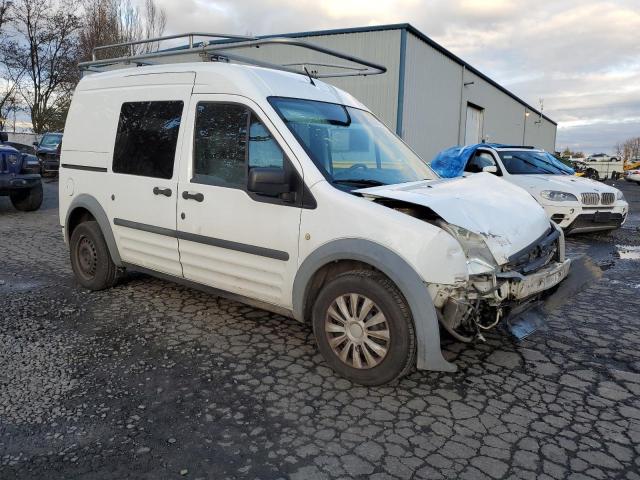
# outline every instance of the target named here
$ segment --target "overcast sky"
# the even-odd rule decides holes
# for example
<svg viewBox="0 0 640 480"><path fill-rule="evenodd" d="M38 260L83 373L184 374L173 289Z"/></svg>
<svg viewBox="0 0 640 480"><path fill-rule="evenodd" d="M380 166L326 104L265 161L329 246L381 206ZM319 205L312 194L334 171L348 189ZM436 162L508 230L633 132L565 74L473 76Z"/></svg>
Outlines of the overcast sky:
<svg viewBox="0 0 640 480"><path fill-rule="evenodd" d="M407 22L503 85L532 105L537 107L539 98L544 98L544 112L559 123L557 148L571 147L589 152L612 151L615 143L640 134L640 0L299 0L156 0L168 13L167 33L206 31L255 35Z"/></svg>

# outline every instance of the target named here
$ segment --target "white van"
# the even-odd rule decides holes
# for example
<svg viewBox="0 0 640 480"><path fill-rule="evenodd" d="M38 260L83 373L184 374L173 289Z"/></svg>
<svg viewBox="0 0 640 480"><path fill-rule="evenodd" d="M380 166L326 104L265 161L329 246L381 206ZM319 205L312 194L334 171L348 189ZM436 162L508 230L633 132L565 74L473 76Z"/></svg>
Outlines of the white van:
<svg viewBox="0 0 640 480"><path fill-rule="evenodd" d="M133 269L223 295L312 324L319 350L332 368L352 381L372 385L394 381L413 368L452 371L456 368L441 354L439 322L458 339L470 341L508 315L516 307L537 299L567 276L570 261L565 259L563 234L528 193L489 174L448 180L441 179L363 105L343 91L304 74L223 62L198 62L124 68L85 76L77 87L67 119L60 171L60 219L77 281L93 291L111 287L124 269Z"/></svg>

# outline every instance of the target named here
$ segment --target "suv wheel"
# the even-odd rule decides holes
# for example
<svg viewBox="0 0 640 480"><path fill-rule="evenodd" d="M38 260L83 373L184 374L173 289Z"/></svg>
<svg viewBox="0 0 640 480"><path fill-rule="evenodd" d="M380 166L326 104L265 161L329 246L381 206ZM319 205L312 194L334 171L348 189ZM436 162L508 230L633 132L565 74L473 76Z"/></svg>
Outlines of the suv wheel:
<svg viewBox="0 0 640 480"><path fill-rule="evenodd" d="M72 268L79 283L85 288L96 291L114 286L117 276L117 268L112 260L105 241L97 222L93 221L87 221L77 226L71 235L70 244L70 252Z"/></svg>
<svg viewBox="0 0 640 480"><path fill-rule="evenodd" d="M312 318L314 333L319 350L329 365L339 374L357 383L368 385L380 385L397 380L410 371L414 363L416 349L415 334L409 307L396 286L385 275L372 271L353 271L340 274L323 287L313 307Z"/></svg>
<svg viewBox="0 0 640 480"><path fill-rule="evenodd" d="M40 208L43 201L43 188L41 183L39 183L34 187L27 190L20 190L10 193L10 200L16 209L22 211L34 211Z"/></svg>

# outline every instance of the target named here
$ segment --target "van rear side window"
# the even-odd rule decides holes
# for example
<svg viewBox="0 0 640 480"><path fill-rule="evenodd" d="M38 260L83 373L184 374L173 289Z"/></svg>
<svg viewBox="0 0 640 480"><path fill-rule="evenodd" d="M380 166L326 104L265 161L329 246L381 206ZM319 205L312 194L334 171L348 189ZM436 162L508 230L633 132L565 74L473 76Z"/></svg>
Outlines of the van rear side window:
<svg viewBox="0 0 640 480"><path fill-rule="evenodd" d="M114 173L119 173L168 179L172 179L176 147L183 107L183 101L153 101L149 102L128 102L122 104L114 148L112 169Z"/></svg>

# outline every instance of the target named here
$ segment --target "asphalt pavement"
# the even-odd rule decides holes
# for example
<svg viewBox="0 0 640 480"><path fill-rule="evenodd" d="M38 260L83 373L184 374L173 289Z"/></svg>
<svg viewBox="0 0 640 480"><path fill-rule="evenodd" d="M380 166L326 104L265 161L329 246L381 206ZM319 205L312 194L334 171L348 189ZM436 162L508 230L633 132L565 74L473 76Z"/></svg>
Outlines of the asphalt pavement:
<svg viewBox="0 0 640 480"><path fill-rule="evenodd" d="M618 182L631 204L632 213L625 227L612 233L583 235L567 238L568 255L586 261L593 278L575 272L573 283L587 283L565 293L540 329L521 342L499 329L489 334L486 343L467 345L445 340L446 356L460 366L457 373L415 372L393 386L365 388L333 375L315 348L310 327L282 317L141 274L130 274L113 289L96 293L83 290L74 281L58 221L56 181L45 184L44 208L32 213L17 213L5 197L0 202L0 479L204 478L265 478L324 479L347 478L407 478L640 479L640 186Z"/></svg>

